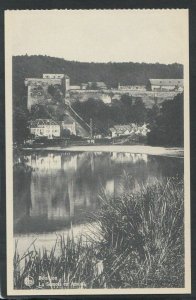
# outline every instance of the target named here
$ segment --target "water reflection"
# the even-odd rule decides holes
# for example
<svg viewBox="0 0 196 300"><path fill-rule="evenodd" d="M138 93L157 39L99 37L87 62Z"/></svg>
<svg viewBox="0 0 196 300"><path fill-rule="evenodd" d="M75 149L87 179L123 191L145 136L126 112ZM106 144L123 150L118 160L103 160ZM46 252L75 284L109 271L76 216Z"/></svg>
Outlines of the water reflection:
<svg viewBox="0 0 196 300"><path fill-rule="evenodd" d="M149 156L145 154L119 153L102 153L98 152L72 153L42 153L38 152L26 154L16 158L19 163L23 162L25 166L31 167L32 172L25 172L24 169L16 167L14 171L14 229L15 233L24 233L37 232L41 233L59 230L70 226L70 223L77 224L85 223L89 212L96 211L99 205L98 196L104 189L105 195L119 195L122 191L124 187L134 189L139 184L144 183L148 180L153 182L155 178L161 179L164 177L169 177L183 174L183 159L153 156Z"/></svg>

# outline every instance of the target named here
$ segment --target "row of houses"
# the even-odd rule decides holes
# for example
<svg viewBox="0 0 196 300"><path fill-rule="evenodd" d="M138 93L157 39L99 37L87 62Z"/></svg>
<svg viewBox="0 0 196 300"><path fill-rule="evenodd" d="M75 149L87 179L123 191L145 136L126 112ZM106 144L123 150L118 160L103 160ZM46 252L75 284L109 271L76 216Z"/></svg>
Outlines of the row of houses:
<svg viewBox="0 0 196 300"><path fill-rule="evenodd" d="M118 90L141 91L139 92L150 91L154 91L158 92L163 91L175 91L182 92L184 87L183 86L183 79L149 79L146 85L122 85L118 82ZM86 83L81 83L81 85L70 86L70 90L105 90L107 89L107 85L103 82L88 82Z"/></svg>
<svg viewBox="0 0 196 300"><path fill-rule="evenodd" d="M76 128L76 124L75 122L71 122L67 120L64 120L60 122L57 122L51 119L37 119L29 122L29 127L30 133L34 138L45 137L51 139L57 138L61 136L63 130L65 130L71 135L77 135ZM145 137L149 131L148 124L144 123L143 125L140 125L133 123L126 125L115 125L111 128L109 130L109 135L113 138L123 136L140 136ZM98 137L97 135L96 138L102 138L102 137L101 133Z"/></svg>
<svg viewBox="0 0 196 300"><path fill-rule="evenodd" d="M158 92L165 91L175 91L182 92L184 88L183 84L184 86L183 79L149 79L146 85L122 85L118 82L118 90L141 91L139 92L150 91L154 91ZM107 85L103 82L88 82L86 83L81 83L81 85L70 85L70 90L105 90L107 89Z"/></svg>
<svg viewBox="0 0 196 300"><path fill-rule="evenodd" d="M111 135L113 138L123 136L137 136L146 137L148 133L149 131L150 133L150 129L148 128L148 124L144 123L143 125L140 125L133 123L126 125L115 125L111 128L110 129Z"/></svg>

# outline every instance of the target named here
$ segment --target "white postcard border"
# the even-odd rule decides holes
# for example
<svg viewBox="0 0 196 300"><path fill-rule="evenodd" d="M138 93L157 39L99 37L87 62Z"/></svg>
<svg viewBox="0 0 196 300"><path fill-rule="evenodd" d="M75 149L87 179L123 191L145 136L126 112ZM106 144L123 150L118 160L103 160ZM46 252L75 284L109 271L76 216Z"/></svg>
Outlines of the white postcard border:
<svg viewBox="0 0 196 300"><path fill-rule="evenodd" d="M188 9L183 9L184 12L185 26L187 33L186 47L187 50L184 59L184 140L184 181L185 195L184 199L185 215L185 228L184 232L185 242L185 288L148 288L116 289L72 289L34 290L30 289L26 290L17 290L13 288L13 255L14 251L13 226L13 156L12 143L13 139L12 132L12 53L11 49L12 31L12 18L15 11L5 11L5 92L6 124L5 128L6 144L6 217L7 239L7 294L10 296L24 295L22 296L51 295L88 295L133 294L184 294L191 293L191 254L190 221L190 135L189 112L189 49L188 14ZM16 13L26 13L25 9L20 11ZM58 14L58 10L52 10L57 14ZM42 10L43 14L46 10ZM107 10L109 14L111 10ZM168 13L166 9L164 13Z"/></svg>

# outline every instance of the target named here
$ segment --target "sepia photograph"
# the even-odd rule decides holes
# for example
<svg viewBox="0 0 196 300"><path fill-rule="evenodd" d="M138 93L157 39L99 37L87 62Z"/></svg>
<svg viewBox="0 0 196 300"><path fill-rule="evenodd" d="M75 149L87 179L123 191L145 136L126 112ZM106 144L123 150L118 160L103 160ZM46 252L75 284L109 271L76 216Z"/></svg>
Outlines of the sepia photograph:
<svg viewBox="0 0 196 300"><path fill-rule="evenodd" d="M6 140L7 261L8 295L42 295L113 294L184 294L191 293L190 224L189 99L189 48L188 9L146 9L140 10L123 9L119 10L10 10L5 12Z"/></svg>

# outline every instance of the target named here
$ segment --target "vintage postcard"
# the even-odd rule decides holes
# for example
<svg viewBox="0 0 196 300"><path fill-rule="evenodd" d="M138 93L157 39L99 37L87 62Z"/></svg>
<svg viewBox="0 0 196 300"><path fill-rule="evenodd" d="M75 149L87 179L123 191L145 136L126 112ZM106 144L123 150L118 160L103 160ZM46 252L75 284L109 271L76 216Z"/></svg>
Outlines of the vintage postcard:
<svg viewBox="0 0 196 300"><path fill-rule="evenodd" d="M188 9L171 9L136 10L5 10L6 147L7 252L7 292L9 296L22 295L154 294L182 294L191 293L190 229L190 168L189 145L189 44Z"/></svg>

